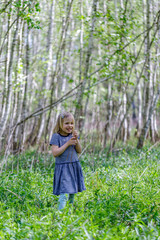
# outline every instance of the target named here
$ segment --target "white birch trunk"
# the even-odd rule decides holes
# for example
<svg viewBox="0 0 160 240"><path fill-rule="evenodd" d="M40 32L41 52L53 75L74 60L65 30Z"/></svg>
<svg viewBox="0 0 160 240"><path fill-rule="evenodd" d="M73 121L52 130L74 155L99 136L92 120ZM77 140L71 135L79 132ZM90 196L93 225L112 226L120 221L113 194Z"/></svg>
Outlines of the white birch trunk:
<svg viewBox="0 0 160 240"><path fill-rule="evenodd" d="M157 102L160 94L160 86L158 86L158 90L157 93L152 96L153 98L151 102L151 94L149 99L151 104L150 105L148 117L145 122L137 145L137 148L142 148L144 144L145 139L147 135L149 127L150 127L152 115L153 115L156 105ZM151 1L147 0L147 29L149 29L150 19L150 2ZM147 61L150 63L150 60L148 56L150 56L150 50L149 33L147 36L147 45L148 43L147 51L148 49L147 56ZM155 30L154 37L157 32L158 28L156 28ZM150 74L150 69L149 67L148 70L148 74ZM152 88L151 87L150 95L152 90ZM148 64L148 65L150 68L150 64ZM150 42L153 43L153 41ZM149 80L151 79L149 78L148 78ZM150 86L152 86L151 84Z"/></svg>
<svg viewBox="0 0 160 240"><path fill-rule="evenodd" d="M150 32L145 33L147 34L145 42L145 53L144 53L146 58L145 75L146 80L144 82L144 111L143 116L144 122L146 122L148 118L150 103L150 87L152 86L150 72L150 39ZM148 30L150 26L150 0L147 0L146 5L147 8L146 17L144 12L144 19L146 19L146 25L145 25ZM144 7L145 5L145 0L144 1Z"/></svg>
<svg viewBox="0 0 160 240"><path fill-rule="evenodd" d="M11 49L9 49L10 43L10 38L8 41L8 59L6 72L7 94L5 106L5 108L1 119L0 126L0 139L1 139L7 126L7 121L8 121L11 108L11 104L12 90L12 73L13 63L15 47L17 38L19 22L19 18L17 19L16 28L14 32L13 38L12 40Z"/></svg>
<svg viewBox="0 0 160 240"><path fill-rule="evenodd" d="M25 76L24 93L22 105L22 108L21 119L24 119L26 117L27 113L27 98L29 83L29 72L30 56L30 29L29 31L28 26L26 26L27 30L26 28L26 40L27 38L26 47L26 57ZM22 143L24 144L26 137L26 126L25 121L21 126L21 135L22 133L21 139L22 137Z"/></svg>
<svg viewBox="0 0 160 240"><path fill-rule="evenodd" d="M127 118L125 118L124 123L124 131L123 142L126 143L127 139L128 127ZM126 114L127 102L126 90L124 88L123 99L123 116Z"/></svg>
<svg viewBox="0 0 160 240"><path fill-rule="evenodd" d="M83 22L83 18L81 18L80 29L80 58L79 62L80 60L79 65L79 82L81 82L82 78L82 68L83 54L83 33L84 29L83 24L84 20ZM81 0L79 1L80 7L80 15L83 16L83 0Z"/></svg>
<svg viewBox="0 0 160 240"><path fill-rule="evenodd" d="M13 100L14 104L13 103L13 108L12 113L13 115L11 119L11 126L12 126L20 119L21 111L21 104L20 95L19 84L21 83L22 79L22 72L20 74L20 68L21 70L22 71L21 66L21 62L22 46L22 36L23 22L20 23L18 38L17 44L18 43L16 64L15 77L15 88ZM17 149L18 147L18 137L19 127L17 127L13 133L13 138L12 143L13 141L12 149L13 151Z"/></svg>
<svg viewBox="0 0 160 240"><path fill-rule="evenodd" d="M155 59L155 63L152 60L151 64L151 68L152 78L153 86L149 89L153 92L151 92L151 96L154 96L155 94L155 90L158 83L157 80L158 62L158 58ZM154 110L152 117L151 115L151 120L150 133L152 142L155 142L158 138L157 120L156 117L156 111ZM155 4L154 0L151 3L151 14L153 20L155 18L156 10L158 9L155 9ZM156 42L155 43L156 48L155 55L158 55L159 53L160 35L159 37L160 29L158 32L158 38ZM158 8L158 3L157 6ZM155 28L157 27L156 25ZM154 65L152 64L154 63ZM156 32L156 29L155 30Z"/></svg>
<svg viewBox="0 0 160 240"><path fill-rule="evenodd" d="M141 129L142 129L142 98L141 87L141 83L138 84L138 90L137 88L138 94L138 120L137 127L137 131L136 135L139 137Z"/></svg>
<svg viewBox="0 0 160 240"><path fill-rule="evenodd" d="M84 118L83 119L79 118L82 116L84 117L84 109L83 109L82 105L83 95L84 89L87 83L88 74L91 57L93 46L93 34L95 26L96 17L95 16L97 9L97 0L93 0L92 11L92 17L91 28L88 43L88 48L86 56L85 64L84 77L82 85L79 91L78 92L77 101L77 105L80 107L75 109L75 118L78 123L78 127L80 131L80 133L82 132L84 124ZM88 98L85 105L85 108L87 108L88 102Z"/></svg>
<svg viewBox="0 0 160 240"><path fill-rule="evenodd" d="M51 74L51 72L52 66L51 68L52 60L52 50L53 32L53 26L54 18L55 4L55 0L53 0L51 5L49 21L48 37L47 40L47 52L48 56L47 69L47 74L43 81L43 88L47 91L49 90ZM45 126L46 118L46 114L44 113L41 118L39 131L38 134L37 138L37 142L38 144L40 140ZM47 101L47 97L45 96L43 100L42 105L43 106L45 105Z"/></svg>

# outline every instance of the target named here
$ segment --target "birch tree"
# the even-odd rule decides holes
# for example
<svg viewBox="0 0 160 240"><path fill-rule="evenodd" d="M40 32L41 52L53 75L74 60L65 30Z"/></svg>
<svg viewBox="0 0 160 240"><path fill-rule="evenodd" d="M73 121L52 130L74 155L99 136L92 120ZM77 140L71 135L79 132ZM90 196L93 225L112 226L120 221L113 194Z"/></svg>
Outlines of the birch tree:
<svg viewBox="0 0 160 240"><path fill-rule="evenodd" d="M6 128L7 123L9 116L11 108L12 87L12 76L13 62L15 51L16 42L19 28L19 18L17 18L16 24L16 28L13 35L12 42L9 41L11 41L11 37L10 33L8 36L7 47L7 52L6 67L6 71L5 75L6 81L5 79L6 85L6 96L4 105L3 109L2 114L0 125L0 139L1 139L3 135ZM8 27L9 29L10 19L9 17ZM18 15L19 10L18 8L17 13Z"/></svg>
<svg viewBox="0 0 160 240"><path fill-rule="evenodd" d="M149 32L150 24L150 0L147 0L146 3L146 9L147 7L146 16L146 26L147 30L146 34L145 53L146 58L145 73L145 77L146 81L144 83L144 99L145 106L144 104L143 121L144 121L142 131L138 141L137 148L142 148L146 137L148 132L148 128L151 120L153 111L152 109L153 107L151 103L151 92L153 89L152 81L150 73L151 68L150 65L150 50L151 46L150 37L150 30ZM159 93L158 91L157 96L158 98ZM153 92L152 93L153 95Z"/></svg>
<svg viewBox="0 0 160 240"><path fill-rule="evenodd" d="M44 88L46 92L49 91L50 82L52 66L52 60L53 56L52 53L52 49L53 31L54 14L55 8L55 0L53 0L51 3L50 11L49 16L49 20L48 33L47 40L46 51L47 61L46 72L46 76L44 76L42 86L42 90L44 90ZM40 122L39 124L40 126L37 138L37 142L38 144L40 140L45 126L46 116L46 114L42 114L41 119L40 117ZM46 93L43 99L41 99L41 101L40 106L43 107L47 102L47 95Z"/></svg>
<svg viewBox="0 0 160 240"><path fill-rule="evenodd" d="M91 20L92 18L88 43L88 47L86 55L85 66L83 77L83 82L81 87L79 91L78 90L77 103L77 107L75 110L75 118L78 123L78 127L80 130L81 133L82 131L82 130L84 122L84 116L85 118L83 111L84 111L82 102L83 98L84 89L87 83L88 79L88 74L90 61L93 48L93 33L94 33L96 17L97 5L98 0L93 0L92 7L92 13Z"/></svg>

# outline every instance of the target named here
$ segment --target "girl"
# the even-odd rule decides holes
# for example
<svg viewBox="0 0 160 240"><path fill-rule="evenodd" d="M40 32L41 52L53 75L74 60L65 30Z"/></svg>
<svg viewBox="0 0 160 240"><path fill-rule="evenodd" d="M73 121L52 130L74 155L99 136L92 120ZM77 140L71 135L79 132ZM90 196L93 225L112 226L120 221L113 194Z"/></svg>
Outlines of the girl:
<svg viewBox="0 0 160 240"><path fill-rule="evenodd" d="M77 131L75 131L74 117L71 113L67 112L59 115L54 129L54 133L51 139L50 144L52 147L52 152L54 157L56 158L54 175L53 192L54 195L60 195L59 200L59 205L58 209L60 210L64 208L66 204L67 199L66 198L66 194L68 194L68 198L69 202L73 204L74 198L74 194L78 192L83 192L81 191L86 190L82 171L80 163L78 159L77 153L81 153L82 149L79 141Z"/></svg>

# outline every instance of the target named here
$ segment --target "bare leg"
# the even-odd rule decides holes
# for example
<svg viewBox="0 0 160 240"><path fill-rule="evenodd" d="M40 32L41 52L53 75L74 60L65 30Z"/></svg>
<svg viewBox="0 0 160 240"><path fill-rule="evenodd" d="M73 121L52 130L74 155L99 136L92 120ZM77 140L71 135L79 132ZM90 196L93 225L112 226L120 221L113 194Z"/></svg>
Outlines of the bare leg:
<svg viewBox="0 0 160 240"><path fill-rule="evenodd" d="M64 194L60 194L59 200L59 204L58 209L60 210L64 208L66 204L67 200L66 195Z"/></svg>

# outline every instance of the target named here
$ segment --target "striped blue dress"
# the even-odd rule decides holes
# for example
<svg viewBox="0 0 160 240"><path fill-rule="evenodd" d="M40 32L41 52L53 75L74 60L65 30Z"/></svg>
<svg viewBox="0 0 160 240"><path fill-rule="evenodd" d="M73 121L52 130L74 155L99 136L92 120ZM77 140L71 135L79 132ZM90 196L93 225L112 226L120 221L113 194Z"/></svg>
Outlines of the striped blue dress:
<svg viewBox="0 0 160 240"><path fill-rule="evenodd" d="M78 161L78 156L74 146L69 146L61 155L55 158L55 168L54 173L53 190L53 194L55 195L59 195L64 193L73 194L78 193L76 192L81 192L84 190L86 190L84 182L84 179L81 166L79 160ZM71 137L72 139L72 133L67 136L63 136L57 133L55 133L54 135L53 133L50 143L50 145L55 145L59 147L60 147L66 143Z"/></svg>

